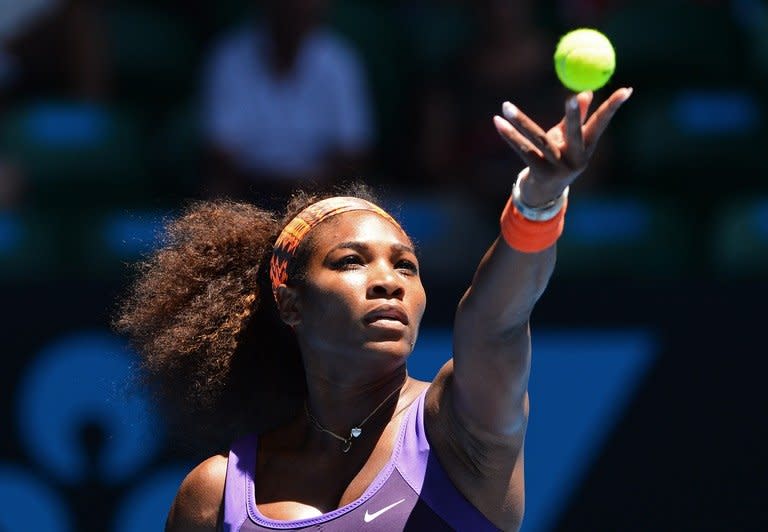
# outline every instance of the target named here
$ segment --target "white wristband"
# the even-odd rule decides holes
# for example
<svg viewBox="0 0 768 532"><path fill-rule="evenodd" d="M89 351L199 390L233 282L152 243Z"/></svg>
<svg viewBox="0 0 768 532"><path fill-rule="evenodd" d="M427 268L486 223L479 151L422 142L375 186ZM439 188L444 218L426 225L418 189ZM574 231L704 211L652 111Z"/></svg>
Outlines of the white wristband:
<svg viewBox="0 0 768 532"><path fill-rule="evenodd" d="M528 173L527 167L520 172L512 190L512 200L514 205L523 217L532 221L547 221L557 216L564 204L569 192L569 187L566 187L560 196L541 206L535 207L530 206L524 203L521 198L520 182L523 175Z"/></svg>

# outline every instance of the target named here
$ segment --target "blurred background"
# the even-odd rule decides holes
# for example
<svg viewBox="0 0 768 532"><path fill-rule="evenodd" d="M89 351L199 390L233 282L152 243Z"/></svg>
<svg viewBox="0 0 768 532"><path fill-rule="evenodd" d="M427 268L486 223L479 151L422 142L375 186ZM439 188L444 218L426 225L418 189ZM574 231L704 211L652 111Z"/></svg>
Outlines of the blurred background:
<svg viewBox="0 0 768 532"><path fill-rule="evenodd" d="M180 480L203 455L192 444L169 437L147 398L132 387L136 356L108 328L118 298L130 279L129 265L151 250L164 221L179 212L187 200L228 196L274 207L293 188L362 179L375 186L418 243L429 304L410 371L428 379L449 354L452 312L486 246L497 236L498 217L521 163L497 135L490 118L509 99L547 128L559 121L567 94L555 77L551 58L559 35L578 26L595 27L608 35L617 50L617 69L612 81L595 95L598 102L619 86L636 89L605 135L590 167L574 186L554 279L533 315L534 343L531 426L526 446L527 504L525 530L767 530L768 486L765 309L768 293L768 97L768 6L763 0L218 0L8 0L0 2L0 288L4 366L0 383L0 530L159 531Z"/></svg>

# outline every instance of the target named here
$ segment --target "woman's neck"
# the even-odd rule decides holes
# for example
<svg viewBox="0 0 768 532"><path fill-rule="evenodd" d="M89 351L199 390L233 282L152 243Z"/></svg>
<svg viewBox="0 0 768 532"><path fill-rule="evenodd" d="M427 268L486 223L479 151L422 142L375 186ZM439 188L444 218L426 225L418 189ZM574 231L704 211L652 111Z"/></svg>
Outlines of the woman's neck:
<svg viewBox="0 0 768 532"><path fill-rule="evenodd" d="M403 365L393 372L374 380L339 382L312 373L307 375L307 404L308 422L322 432L322 427L344 438L349 438L352 427L358 427L364 430L367 426L379 426L382 418L390 419L396 410L399 398L408 384L407 368ZM331 443L334 438L326 434Z"/></svg>

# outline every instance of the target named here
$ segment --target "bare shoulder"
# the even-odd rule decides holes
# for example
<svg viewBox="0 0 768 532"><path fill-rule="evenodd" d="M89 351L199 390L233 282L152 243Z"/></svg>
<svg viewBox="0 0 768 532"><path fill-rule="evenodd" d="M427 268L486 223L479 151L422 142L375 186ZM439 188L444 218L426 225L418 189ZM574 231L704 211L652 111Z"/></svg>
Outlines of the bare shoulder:
<svg viewBox="0 0 768 532"><path fill-rule="evenodd" d="M222 505L228 458L223 455L215 455L198 464L183 480L170 510L166 524L166 531L217 531Z"/></svg>
<svg viewBox="0 0 768 532"><path fill-rule="evenodd" d="M513 436L493 434L477 429L469 419L460 419L453 404L452 392L453 364L450 360L443 367L431 384L425 400L424 423L430 445L455 487L482 513L495 525L504 530L518 530L524 511L524 469L523 446L524 431Z"/></svg>

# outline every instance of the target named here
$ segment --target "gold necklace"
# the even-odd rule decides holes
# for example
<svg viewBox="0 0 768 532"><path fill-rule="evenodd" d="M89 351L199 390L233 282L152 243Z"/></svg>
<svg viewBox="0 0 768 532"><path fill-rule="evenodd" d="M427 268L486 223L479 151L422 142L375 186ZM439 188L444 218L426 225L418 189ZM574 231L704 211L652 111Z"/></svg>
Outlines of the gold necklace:
<svg viewBox="0 0 768 532"><path fill-rule="evenodd" d="M352 427L349 436L345 438L326 428L310 413L307 401L305 401L304 406L305 412L308 418L317 430L324 432L343 442L342 448L342 452L346 454L350 450L353 440L361 436L363 425L390 399L398 392L402 389L402 386L392 391L370 414L358 424Z"/></svg>

